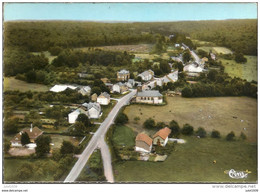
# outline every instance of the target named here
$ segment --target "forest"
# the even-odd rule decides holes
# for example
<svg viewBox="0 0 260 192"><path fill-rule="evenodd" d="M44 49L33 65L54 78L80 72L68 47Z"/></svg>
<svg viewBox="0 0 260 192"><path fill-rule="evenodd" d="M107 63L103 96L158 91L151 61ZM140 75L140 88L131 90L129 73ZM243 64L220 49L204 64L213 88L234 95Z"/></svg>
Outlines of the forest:
<svg viewBox="0 0 260 192"><path fill-rule="evenodd" d="M188 36L194 39L213 42L219 46L224 46L231 49L236 52L242 53L248 55L257 55L257 19L243 20L202 21L162 22L138 23L105 23L87 22L65 21L22 21L4 22L4 45L5 49L12 48L21 48L26 51L32 52L51 51L55 48L59 47L64 48L87 47L106 45L119 45L145 43L156 43L157 39L157 33L166 36L178 33Z"/></svg>

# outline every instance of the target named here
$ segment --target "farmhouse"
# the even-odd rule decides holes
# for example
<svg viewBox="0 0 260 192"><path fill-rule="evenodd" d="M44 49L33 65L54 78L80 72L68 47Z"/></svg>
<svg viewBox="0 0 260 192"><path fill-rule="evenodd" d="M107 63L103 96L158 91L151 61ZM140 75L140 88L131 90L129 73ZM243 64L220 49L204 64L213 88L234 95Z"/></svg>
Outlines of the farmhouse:
<svg viewBox="0 0 260 192"><path fill-rule="evenodd" d="M95 103L89 102L90 103L85 103L81 105L87 109L87 113L88 117L92 119L96 119L100 117L102 115L101 112L101 107L99 103Z"/></svg>
<svg viewBox="0 0 260 192"><path fill-rule="evenodd" d="M163 102L163 96L159 91L155 90L148 90L150 91L145 91L137 92L136 97L136 102L139 103L155 104L159 104Z"/></svg>
<svg viewBox="0 0 260 192"><path fill-rule="evenodd" d="M126 93L124 92L128 91L128 89L127 85L120 82L118 83L113 85L112 90L113 94L114 92L121 93Z"/></svg>
<svg viewBox="0 0 260 192"><path fill-rule="evenodd" d="M164 146L166 145L168 141L168 137L171 132L171 131L168 127L164 127L166 128L161 129L157 132L154 134L153 139L153 144L155 145Z"/></svg>
<svg viewBox="0 0 260 192"><path fill-rule="evenodd" d="M203 68L201 67L196 63L191 63L193 64L189 64L183 67L185 68L182 70L192 73L199 73L203 71Z"/></svg>
<svg viewBox="0 0 260 192"><path fill-rule="evenodd" d="M100 94L97 98L97 103L98 103L102 105L108 105L110 102L110 95L106 92L104 92Z"/></svg>
<svg viewBox="0 0 260 192"><path fill-rule="evenodd" d="M151 80L154 76L154 72L152 70L149 70L145 71L137 76L139 76L143 79L141 80L147 81Z"/></svg>
<svg viewBox="0 0 260 192"><path fill-rule="evenodd" d="M83 114L88 115L88 112L83 108L79 108L74 111L68 114L68 119L69 123L73 124L74 123L76 122L76 118L77 119L79 114Z"/></svg>
<svg viewBox="0 0 260 192"><path fill-rule="evenodd" d="M14 147L22 147L21 139L21 135L26 132L28 135L30 139L30 142L33 143L34 143L37 138L44 133L43 132L42 130L41 130L37 127L32 128L32 126L31 124L31 128L28 128L24 129L14 136L14 137L11 141L11 146Z"/></svg>
<svg viewBox="0 0 260 192"><path fill-rule="evenodd" d="M135 141L136 143L135 147L135 151L147 153L150 153L152 148L152 142L153 140L147 135L143 133L139 133L136 137Z"/></svg>
<svg viewBox="0 0 260 192"><path fill-rule="evenodd" d="M89 86L84 86L80 87L78 92L84 96L89 95L90 95L91 89Z"/></svg>
<svg viewBox="0 0 260 192"><path fill-rule="evenodd" d="M130 72L127 70L123 69L123 70L117 72L117 81L127 81L130 77Z"/></svg>
<svg viewBox="0 0 260 192"><path fill-rule="evenodd" d="M60 92L64 91L68 88L74 90L78 88L76 86L68 85L56 85L54 86L50 89L50 91L55 92Z"/></svg>

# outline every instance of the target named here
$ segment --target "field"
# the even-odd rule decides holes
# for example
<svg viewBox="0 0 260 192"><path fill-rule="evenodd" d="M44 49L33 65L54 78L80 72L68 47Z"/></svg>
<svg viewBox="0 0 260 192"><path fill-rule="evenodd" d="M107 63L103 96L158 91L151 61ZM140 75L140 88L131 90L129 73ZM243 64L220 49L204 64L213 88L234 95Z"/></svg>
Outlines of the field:
<svg viewBox="0 0 260 192"><path fill-rule="evenodd" d="M213 53L218 54L232 54L232 51L229 49L225 47L214 47L208 46L210 47L206 46L201 46L203 47L197 47L197 50L201 49L207 52L209 52L211 50Z"/></svg>
<svg viewBox="0 0 260 192"><path fill-rule="evenodd" d="M186 123L190 124L196 129L199 127L204 127L208 133L214 129L220 131L221 135L224 136L231 131L234 131L236 136L239 136L242 131L247 135L249 142L256 143L257 141L257 100L252 98L244 97L222 97L200 98L185 98L178 96L174 97L166 97L168 104L164 106L135 105L131 105L125 108L124 112L126 113L129 119L127 126L132 127L136 132L147 131L142 128L143 122L150 117L154 119L157 122L163 121L168 124L172 120L177 121L181 127ZM140 117L140 121L136 122L134 120L135 117ZM155 132L153 131L149 132L151 136Z"/></svg>
<svg viewBox="0 0 260 192"><path fill-rule="evenodd" d="M48 181L53 181L54 179L53 177L56 172L56 168L52 168L56 162L52 160L48 159L37 159L33 160L27 159L4 159L4 174L3 172L4 177L4 181L43 181L41 182ZM20 170L20 168L24 163L28 163L36 168L34 169L37 170L31 177L30 177L26 179L19 178L17 175L18 170ZM39 168L40 166L45 174L41 174L40 170L39 172Z"/></svg>
<svg viewBox="0 0 260 192"><path fill-rule="evenodd" d="M104 46L94 47L97 48L107 51L117 51L121 52L126 51L132 53L148 53L150 52L153 45L151 44L139 44L135 45L118 45L108 46ZM76 50L88 51L88 47L83 47L85 48L76 48Z"/></svg>
<svg viewBox="0 0 260 192"><path fill-rule="evenodd" d="M241 64L237 63L233 60L231 60L219 59L225 67L225 72L229 74L232 77L239 77L248 81L252 81L253 80L257 81L257 56L246 56L247 60L248 61L244 64Z"/></svg>
<svg viewBox="0 0 260 192"><path fill-rule="evenodd" d="M51 147L54 149L59 149L61 147L63 140L68 141L69 141L75 146L77 146L82 139L82 137L65 136L62 135L50 135L52 140L51 144L52 143L55 144Z"/></svg>
<svg viewBox="0 0 260 192"><path fill-rule="evenodd" d="M152 60L156 58L169 59L169 55L167 53L163 53L162 55L153 54L143 53L137 53L139 54L135 54L136 59L137 58L144 59Z"/></svg>
<svg viewBox="0 0 260 192"><path fill-rule="evenodd" d="M116 126L115 130L114 131L113 138L113 142L118 146L124 146L131 147L135 145L135 139L136 135L132 130L132 129L126 126Z"/></svg>
<svg viewBox="0 0 260 192"><path fill-rule="evenodd" d="M176 144L174 150L164 162L127 161L116 162L113 167L114 169L116 182L233 182L257 182L257 146L241 141L228 142L222 139L215 139L209 138L199 139L192 136L190 137L181 137L188 142L184 144ZM231 169L238 171L244 171L248 170L252 172L244 179L233 179L223 172ZM212 163L216 159L216 164Z"/></svg>
<svg viewBox="0 0 260 192"><path fill-rule="evenodd" d="M22 92L29 91L29 90L32 91L44 92L50 90L48 89L50 88L45 85L33 83L28 83L24 81L18 80L13 77L4 77L4 91L11 90L18 90Z"/></svg>

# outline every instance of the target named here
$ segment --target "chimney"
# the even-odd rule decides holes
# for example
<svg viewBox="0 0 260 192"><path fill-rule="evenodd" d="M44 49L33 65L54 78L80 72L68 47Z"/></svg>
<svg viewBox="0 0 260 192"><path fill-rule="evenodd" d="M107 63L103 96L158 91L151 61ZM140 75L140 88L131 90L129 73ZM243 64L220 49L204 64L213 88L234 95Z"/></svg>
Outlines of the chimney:
<svg viewBox="0 0 260 192"><path fill-rule="evenodd" d="M32 123L31 125L30 132L32 132Z"/></svg>

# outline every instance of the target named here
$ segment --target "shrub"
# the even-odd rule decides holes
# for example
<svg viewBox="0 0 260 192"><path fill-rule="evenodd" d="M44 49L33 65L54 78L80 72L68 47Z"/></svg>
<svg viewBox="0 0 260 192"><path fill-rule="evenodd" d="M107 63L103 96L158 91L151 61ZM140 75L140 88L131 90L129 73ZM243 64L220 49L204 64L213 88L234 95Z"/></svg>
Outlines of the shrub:
<svg viewBox="0 0 260 192"><path fill-rule="evenodd" d="M128 118L127 115L121 112L120 112L116 118L115 123L115 124L119 124L123 125L128 122Z"/></svg>
<svg viewBox="0 0 260 192"><path fill-rule="evenodd" d="M155 123L154 119L150 118L148 119L143 123L143 127L149 129L154 129L155 127Z"/></svg>
<svg viewBox="0 0 260 192"><path fill-rule="evenodd" d="M196 132L196 135L202 138L206 137L206 132L204 128L201 127L200 126Z"/></svg>
<svg viewBox="0 0 260 192"><path fill-rule="evenodd" d="M170 122L169 129L170 127L171 131L170 137L174 136L177 137L180 135L180 128L177 122L173 120Z"/></svg>
<svg viewBox="0 0 260 192"><path fill-rule="evenodd" d="M187 124L185 124L182 129L181 132L183 135L192 135L194 131L193 127L191 125Z"/></svg>
<svg viewBox="0 0 260 192"><path fill-rule="evenodd" d="M233 141L235 136L234 132L232 130L228 135L227 133L226 140L229 141Z"/></svg>
<svg viewBox="0 0 260 192"><path fill-rule="evenodd" d="M211 137L214 138L220 138L220 132L216 130L213 130L211 134Z"/></svg>
<svg viewBox="0 0 260 192"><path fill-rule="evenodd" d="M240 137L241 140L246 140L247 137L246 136L243 132L241 132Z"/></svg>
<svg viewBox="0 0 260 192"><path fill-rule="evenodd" d="M60 153L63 154L69 154L74 152L74 147L72 143L68 141L63 141L62 145L60 149Z"/></svg>

